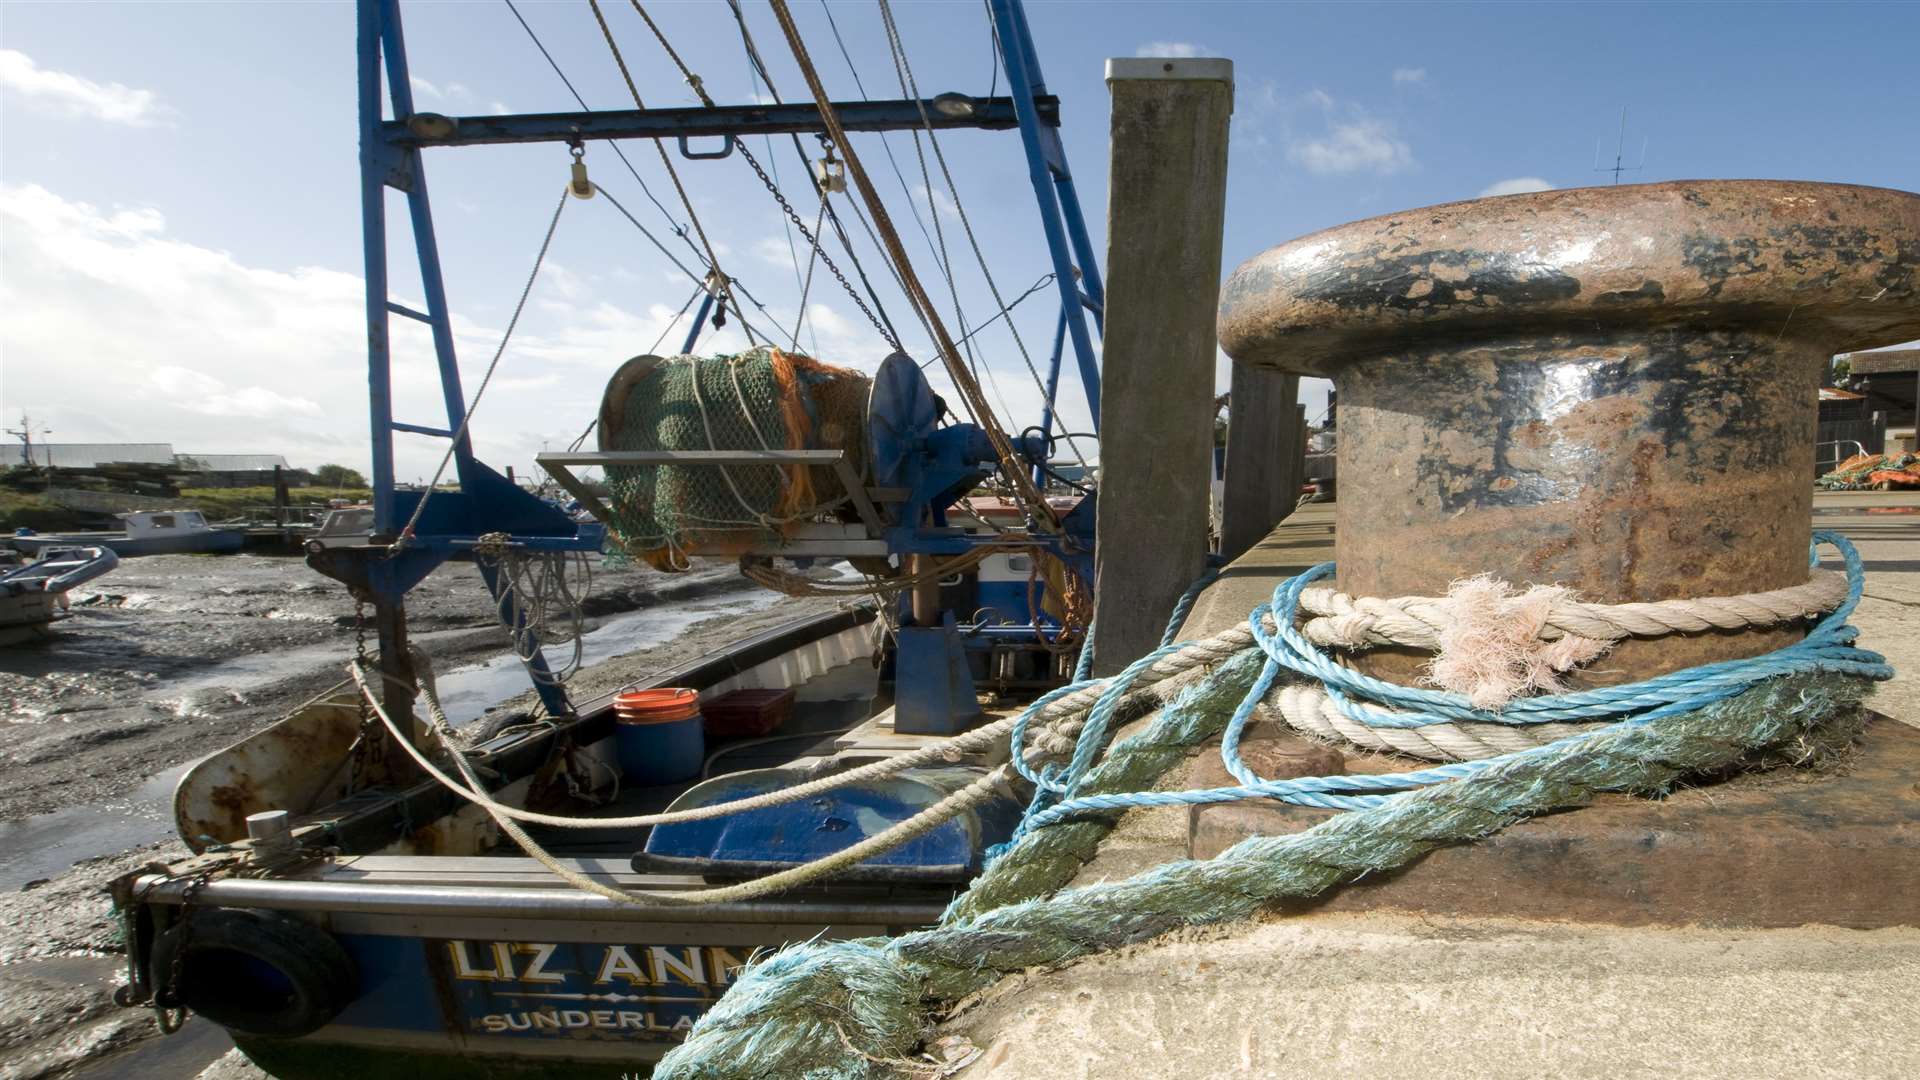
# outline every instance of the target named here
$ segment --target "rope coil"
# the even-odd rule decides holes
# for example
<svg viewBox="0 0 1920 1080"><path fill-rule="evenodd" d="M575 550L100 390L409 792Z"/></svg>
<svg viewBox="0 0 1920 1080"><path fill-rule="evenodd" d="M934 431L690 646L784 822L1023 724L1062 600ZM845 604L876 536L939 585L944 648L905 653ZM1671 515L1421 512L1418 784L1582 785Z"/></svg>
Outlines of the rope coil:
<svg viewBox="0 0 1920 1080"><path fill-rule="evenodd" d="M1864 568L1851 544L1831 533L1815 533L1814 544L1836 547L1845 565L1846 592L1800 642L1760 657L1701 666L1627 686L1523 699L1493 714L1476 708L1464 695L1385 684L1339 666L1295 626L1308 585L1332 572L1329 563L1282 583L1240 631L1256 645L1181 695L1145 734L1126 740L1095 765L1107 728L1100 705L1182 648L1167 645L1105 684L1065 766L1031 769L1016 723L1012 763L1036 783L1036 799L1014 842L952 907L938 928L897 938L812 944L786 950L751 967L655 1070L660 1080L706 1080L774 1076L869 1077L909 1054L925 1030L929 1002L950 1001L985 988L1012 970L1054 965L1183 927L1245 918L1273 899L1311 897L1358 876L1398 868L1439 845L1479 838L1533 813L1587 803L1600 791L1659 793L1687 774L1730 767L1761 751L1790 762L1852 738L1867 682L1892 675L1882 656L1852 647L1858 632L1845 623L1863 591ZM1575 734L1478 760L1400 774L1262 780L1239 759L1245 724L1277 689L1288 721L1283 671L1324 682L1314 710L1395 738L1481 722L1535 735L1556 734L1572 723L1590 725ZM1202 804L1264 797L1349 811L1301 833L1249 839L1213 859L1175 862L1128 879L1042 898L1089 856L1112 810ZM1183 793L1138 790L1213 731L1223 731L1222 757L1239 786Z"/></svg>

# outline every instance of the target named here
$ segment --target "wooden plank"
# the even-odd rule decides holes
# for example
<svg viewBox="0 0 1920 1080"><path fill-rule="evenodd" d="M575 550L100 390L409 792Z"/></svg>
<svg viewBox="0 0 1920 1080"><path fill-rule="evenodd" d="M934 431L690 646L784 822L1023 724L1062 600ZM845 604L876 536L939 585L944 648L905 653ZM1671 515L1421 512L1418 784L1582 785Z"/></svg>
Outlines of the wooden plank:
<svg viewBox="0 0 1920 1080"><path fill-rule="evenodd" d="M1304 439L1301 411L1297 403L1299 377L1268 368L1235 364L1232 371L1220 554L1232 561L1257 543L1294 509L1300 485Z"/></svg>
<svg viewBox="0 0 1920 1080"><path fill-rule="evenodd" d="M1107 61L1112 102L1106 310L1101 398L1102 476L1097 525L1095 628L1095 672L1110 675L1157 645L1169 610L1203 569L1207 552L1216 354L1215 315L1219 288L1232 83L1230 60L1133 58Z"/></svg>

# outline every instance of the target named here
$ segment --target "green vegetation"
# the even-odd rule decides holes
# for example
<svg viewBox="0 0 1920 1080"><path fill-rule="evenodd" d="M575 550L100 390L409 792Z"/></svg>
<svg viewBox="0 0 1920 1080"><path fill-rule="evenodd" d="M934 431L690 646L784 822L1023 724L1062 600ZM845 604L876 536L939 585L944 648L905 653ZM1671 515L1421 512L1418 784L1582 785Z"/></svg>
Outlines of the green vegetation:
<svg viewBox="0 0 1920 1080"><path fill-rule="evenodd" d="M368 487L368 482L362 474L348 467L336 464L326 464L315 469L313 474L316 484L332 487L363 488Z"/></svg>
<svg viewBox="0 0 1920 1080"><path fill-rule="evenodd" d="M183 506L201 510L210 521L226 521L249 517L264 517L270 515L275 493L271 486L229 488L182 488L180 501ZM358 504L370 500L372 492L364 486L314 486L289 489L290 503L295 506L323 505L337 498Z"/></svg>
<svg viewBox="0 0 1920 1080"><path fill-rule="evenodd" d="M22 527L43 531L78 527L78 519L69 511L56 505L41 495L0 488L0 532L9 533Z"/></svg>
<svg viewBox="0 0 1920 1080"><path fill-rule="evenodd" d="M0 535L24 527L43 532L101 527L100 516L73 512L56 504L43 495L0 487ZM198 509L211 521L218 522L270 515L274 494L272 486L184 489L176 500L170 500L172 507ZM323 505L335 499L361 504L371 498L371 491L364 487L308 487L290 489L291 504L297 507Z"/></svg>

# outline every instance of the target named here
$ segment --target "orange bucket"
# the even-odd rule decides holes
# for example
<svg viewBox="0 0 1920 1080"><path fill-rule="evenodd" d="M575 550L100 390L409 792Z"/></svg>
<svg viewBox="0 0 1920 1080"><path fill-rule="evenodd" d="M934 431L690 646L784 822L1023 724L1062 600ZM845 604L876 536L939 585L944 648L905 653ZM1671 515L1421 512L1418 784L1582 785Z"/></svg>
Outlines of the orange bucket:
<svg viewBox="0 0 1920 1080"><path fill-rule="evenodd" d="M666 723L685 720L699 715L701 709L697 690L682 688L660 688L655 689L626 691L617 695L614 702L616 712L621 722L639 724Z"/></svg>
<svg viewBox="0 0 1920 1080"><path fill-rule="evenodd" d="M677 783L700 775L706 751L698 691L681 687L625 691L615 697L615 752L625 781L636 786L653 786Z"/></svg>

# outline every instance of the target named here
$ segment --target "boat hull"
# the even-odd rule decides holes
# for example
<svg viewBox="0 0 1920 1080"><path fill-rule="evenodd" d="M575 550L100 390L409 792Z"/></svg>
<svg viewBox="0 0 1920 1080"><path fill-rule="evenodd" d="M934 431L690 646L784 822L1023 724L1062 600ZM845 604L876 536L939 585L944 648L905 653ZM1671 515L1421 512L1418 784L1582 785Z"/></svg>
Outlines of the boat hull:
<svg viewBox="0 0 1920 1080"><path fill-rule="evenodd" d="M241 550L245 542L245 533L237 529L207 529L177 536L135 538L116 533L88 533L13 537L10 542L14 549L28 555L36 555L45 548L85 545L109 548L120 558L167 554L223 553Z"/></svg>
<svg viewBox="0 0 1920 1080"><path fill-rule="evenodd" d="M344 1076L409 1080L438 1075L616 1077L643 1074L713 1005L751 954L817 936L852 937L894 934L935 921L947 896L927 894L914 903L875 899L868 907L832 902L843 921L826 921L795 904L786 921L756 922L766 905L713 906L682 913L695 918L679 921L525 919L504 904L496 917L440 920L434 936L419 936L420 921L384 915L330 914L328 921L358 967L362 994L330 1024L300 1039L235 1036L237 1044L256 1064L282 1080Z"/></svg>
<svg viewBox="0 0 1920 1080"><path fill-rule="evenodd" d="M873 880L839 880L771 898L731 904L618 904L568 886L537 861L474 840L491 825L474 807L449 805L446 791L431 783L373 798L314 788L314 762L338 758L359 726L355 711L322 701L188 771L175 795L176 819L202 855L157 874L142 872L116 882L116 902L132 919L140 1001L173 972L166 940L245 954L253 946L213 936L256 913L313 956L345 954L351 977L344 989L305 996L332 1002L284 1036L267 1036L205 1008L251 1060L276 1077L420 1080L429 1077L643 1077L721 995L753 953L807 940L895 935L935 923L965 879L929 882L908 874ZM736 687L796 686L867 666L873 611L849 610L813 616L739 641L714 655L648 681L720 692ZM309 801L326 808L297 818L296 829L321 830L343 854L258 873L227 874L233 856L206 840L245 845L247 814ZM633 865L644 838L590 830L551 849L579 872L624 891L668 895L706 889L710 881L692 872ZM581 719L566 729L484 743L476 764L518 778L494 789L503 801L524 800L532 767L549 759L548 741L565 736L582 754L612 753L610 698L583 706ZM235 1008L278 992L217 968L208 979ZM181 915L190 887L193 916Z"/></svg>
<svg viewBox="0 0 1920 1080"><path fill-rule="evenodd" d="M65 616L56 610L56 595L42 592L29 592L16 595L0 595L0 646L43 640L51 635L54 622Z"/></svg>

